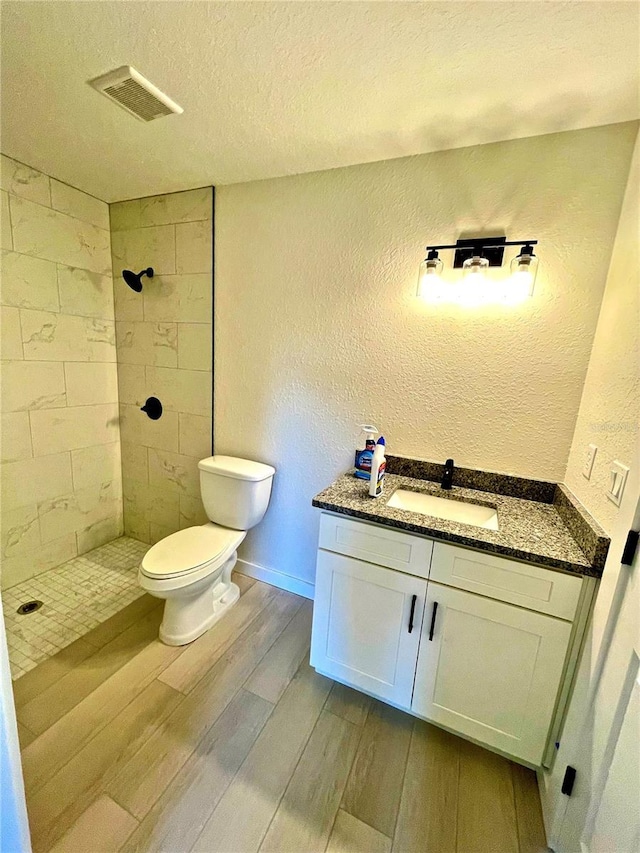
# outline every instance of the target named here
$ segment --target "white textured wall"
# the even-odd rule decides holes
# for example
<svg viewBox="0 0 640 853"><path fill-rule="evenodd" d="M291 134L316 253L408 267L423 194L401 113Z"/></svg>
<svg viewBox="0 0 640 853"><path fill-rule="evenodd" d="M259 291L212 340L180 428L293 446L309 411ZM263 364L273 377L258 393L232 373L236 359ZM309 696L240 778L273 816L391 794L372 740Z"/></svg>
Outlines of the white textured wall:
<svg viewBox="0 0 640 853"><path fill-rule="evenodd" d="M318 521L310 498L350 465L360 422L373 421L383 430L391 451L438 460L452 455L457 463L537 477L563 478L606 275L635 133L633 123L455 150L311 174L219 188L216 212L216 451L269 461L278 469L272 504L264 522L249 536L242 555L252 562L312 581ZM472 309L427 306L414 298L417 270L426 243L454 242L458 236L481 233L505 233L509 239L538 238L541 263L534 299L519 307Z"/></svg>
<svg viewBox="0 0 640 853"><path fill-rule="evenodd" d="M637 145L613 252L604 296L567 467L565 481L610 535L615 523L619 508L604 495L609 485L611 465L614 459L630 466L638 445L640 424L640 266L638 241L640 233L640 152ZM592 442L598 449L590 481L583 477L582 470L587 448Z"/></svg>
<svg viewBox="0 0 640 853"><path fill-rule="evenodd" d="M593 790L597 781L596 776L608 739L613 718L627 673L630 648L637 631L637 600L628 591L617 612L611 612L615 589L628 571L619 564L627 533L632 524L640 486L640 434L640 255L638 245L640 227L640 141L637 140L620 219L566 473L566 482L613 539L599 590L569 713L553 772L542 777L541 798L548 827L552 827L567 805L560 790L567 762L577 767L582 792ZM605 495L610 464L616 458L631 468L622 506L618 509ZM602 676L595 693L594 669L608 619L614 619L615 629ZM591 478L588 482L581 474L586 446L594 442L599 448ZM583 816L574 810L568 824L573 836L566 849L578 849ZM586 809L588 798L583 794L580 800Z"/></svg>
<svg viewBox="0 0 640 853"><path fill-rule="evenodd" d="M2 585L8 587L116 537L122 532L122 506L115 336L108 207L105 203L7 157L2 157L2 440Z"/></svg>

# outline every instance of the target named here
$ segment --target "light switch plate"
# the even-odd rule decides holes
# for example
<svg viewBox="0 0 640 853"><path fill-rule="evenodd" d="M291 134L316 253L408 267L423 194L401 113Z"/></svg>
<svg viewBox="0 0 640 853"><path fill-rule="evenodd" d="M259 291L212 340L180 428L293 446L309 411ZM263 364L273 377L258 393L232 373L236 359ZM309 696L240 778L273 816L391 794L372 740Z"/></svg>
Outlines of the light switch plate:
<svg viewBox="0 0 640 853"><path fill-rule="evenodd" d="M586 479L590 479L594 463L595 458L597 451L597 446L589 443L583 466L582 473Z"/></svg>
<svg viewBox="0 0 640 853"><path fill-rule="evenodd" d="M629 471L628 467L618 461L614 461L611 467L609 488L605 494L615 505L620 506Z"/></svg>

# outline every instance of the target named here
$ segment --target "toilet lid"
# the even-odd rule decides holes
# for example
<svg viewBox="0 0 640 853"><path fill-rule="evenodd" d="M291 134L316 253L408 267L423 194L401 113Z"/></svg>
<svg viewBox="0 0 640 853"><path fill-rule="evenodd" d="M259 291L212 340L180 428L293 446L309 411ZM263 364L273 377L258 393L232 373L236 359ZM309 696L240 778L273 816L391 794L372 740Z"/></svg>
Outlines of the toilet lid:
<svg viewBox="0 0 640 853"><path fill-rule="evenodd" d="M208 524L182 530L170 535L153 546L142 559L141 568L144 574L151 577L173 577L196 569L204 564L219 560L230 556L244 538L246 532L221 527L213 524Z"/></svg>

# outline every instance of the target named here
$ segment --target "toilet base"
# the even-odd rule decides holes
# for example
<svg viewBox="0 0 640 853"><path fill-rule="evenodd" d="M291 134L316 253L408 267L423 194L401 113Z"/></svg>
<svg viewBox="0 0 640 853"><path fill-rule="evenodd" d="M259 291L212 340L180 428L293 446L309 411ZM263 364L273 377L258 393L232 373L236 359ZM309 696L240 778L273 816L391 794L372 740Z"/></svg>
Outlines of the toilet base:
<svg viewBox="0 0 640 853"><path fill-rule="evenodd" d="M212 627L238 600L240 596L239 587L234 583L229 582L225 587L223 594L216 596L217 588L207 590L203 594L189 598L170 598L166 600L162 622L159 631L159 639L168 646L181 646L194 641Z"/></svg>

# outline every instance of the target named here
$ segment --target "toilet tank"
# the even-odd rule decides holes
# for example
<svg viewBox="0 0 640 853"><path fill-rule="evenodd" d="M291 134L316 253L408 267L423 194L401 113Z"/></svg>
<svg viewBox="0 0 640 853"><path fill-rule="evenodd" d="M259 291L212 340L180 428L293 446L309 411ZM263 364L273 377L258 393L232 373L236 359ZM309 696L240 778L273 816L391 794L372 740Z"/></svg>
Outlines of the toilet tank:
<svg viewBox="0 0 640 853"><path fill-rule="evenodd" d="M258 524L262 519L268 506L275 469L268 465L261 463L234 457L217 455L201 460L198 464L200 476L201 497L207 517L213 522L222 526L239 530L247 530Z"/></svg>

